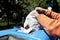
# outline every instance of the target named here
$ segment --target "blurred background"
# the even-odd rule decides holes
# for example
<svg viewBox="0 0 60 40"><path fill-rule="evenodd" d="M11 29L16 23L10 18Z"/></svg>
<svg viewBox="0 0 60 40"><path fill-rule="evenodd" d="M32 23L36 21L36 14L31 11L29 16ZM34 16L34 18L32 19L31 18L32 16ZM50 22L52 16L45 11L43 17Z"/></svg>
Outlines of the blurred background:
<svg viewBox="0 0 60 40"><path fill-rule="evenodd" d="M25 19L28 13L37 7L41 7L47 9L48 6L51 6L53 11L58 12L60 12L60 0L52 0L54 1L50 0L0 0L0 29L5 29L13 27L15 25L19 26L23 26L24 22Z"/></svg>

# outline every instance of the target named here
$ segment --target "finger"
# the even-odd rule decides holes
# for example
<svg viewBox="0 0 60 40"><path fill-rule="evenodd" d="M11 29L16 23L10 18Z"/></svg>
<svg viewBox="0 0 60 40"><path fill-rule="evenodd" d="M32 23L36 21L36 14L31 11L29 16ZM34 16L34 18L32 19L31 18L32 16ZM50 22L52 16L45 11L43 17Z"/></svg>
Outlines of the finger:
<svg viewBox="0 0 60 40"><path fill-rule="evenodd" d="M38 7L36 7L35 10L42 10L44 8Z"/></svg>

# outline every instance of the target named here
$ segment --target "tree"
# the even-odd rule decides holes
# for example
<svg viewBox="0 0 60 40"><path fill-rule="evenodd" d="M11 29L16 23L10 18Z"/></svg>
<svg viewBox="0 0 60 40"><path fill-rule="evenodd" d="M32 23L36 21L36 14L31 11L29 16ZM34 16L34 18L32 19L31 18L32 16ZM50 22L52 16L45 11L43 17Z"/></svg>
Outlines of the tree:
<svg viewBox="0 0 60 40"><path fill-rule="evenodd" d="M9 22L12 20L13 21L17 24L20 23L20 24L23 24L24 23L25 18L28 15L29 12L35 9L36 7L43 7L43 8L47 8L50 4L51 1L50 0L0 0L0 10L1 12L0 12L0 17L5 14L7 15L8 23L9 24ZM59 10L60 10L60 0L58 0L56 1L56 0L54 0L54 5L53 6L54 11L57 11L58 10L60 12ZM16 16L14 18L13 15L15 12ZM56 7L56 5L59 6L59 7ZM57 5L58 2L58 5ZM56 9L57 8L57 9ZM58 9L59 9L59 10ZM15 18L15 19L14 19Z"/></svg>

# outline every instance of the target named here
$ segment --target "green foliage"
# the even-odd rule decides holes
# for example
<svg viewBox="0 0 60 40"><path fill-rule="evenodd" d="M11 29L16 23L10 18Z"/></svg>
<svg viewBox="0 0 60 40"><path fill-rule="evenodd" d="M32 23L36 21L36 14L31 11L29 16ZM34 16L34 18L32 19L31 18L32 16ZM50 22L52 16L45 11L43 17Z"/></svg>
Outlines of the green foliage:
<svg viewBox="0 0 60 40"><path fill-rule="evenodd" d="M60 11L60 0L57 0L59 8L59 13Z"/></svg>
<svg viewBox="0 0 60 40"><path fill-rule="evenodd" d="M0 12L0 17L2 17L5 13L7 16L7 18L5 18L9 21L13 21L17 23L18 23L18 22L23 24L25 19L25 18L29 12L33 10L37 7L41 7L46 8L50 5L50 1L49 3L50 0L0 0L0 10L3 12ZM59 13L60 11L60 0L57 0L59 8ZM14 15L14 13L15 13L15 14ZM7 20L5 20L5 21L6 21Z"/></svg>
<svg viewBox="0 0 60 40"><path fill-rule="evenodd" d="M35 8L39 6L42 7L44 7L45 9L46 5L46 0L21 0L23 1L19 0L19 3L21 7L22 5L24 14L27 14ZM23 4L20 4L21 3Z"/></svg>

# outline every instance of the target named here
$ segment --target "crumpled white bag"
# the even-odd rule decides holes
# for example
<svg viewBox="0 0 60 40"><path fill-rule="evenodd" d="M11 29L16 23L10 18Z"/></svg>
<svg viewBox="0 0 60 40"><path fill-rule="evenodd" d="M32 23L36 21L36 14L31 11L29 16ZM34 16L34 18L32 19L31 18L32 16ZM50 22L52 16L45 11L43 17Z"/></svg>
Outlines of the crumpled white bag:
<svg viewBox="0 0 60 40"><path fill-rule="evenodd" d="M34 10L30 12L27 16L24 23L24 27L28 26L26 25L28 24L31 28L35 29L39 29L40 25L37 20L35 16L33 16L33 14L37 14L39 13L35 10Z"/></svg>
<svg viewBox="0 0 60 40"><path fill-rule="evenodd" d="M34 29L37 30L39 29L40 25L37 20L35 16L33 16L33 14L37 14L39 13L35 10L34 10L30 12L26 17L24 24L24 28L20 29L24 31L21 32L28 33L32 30ZM29 25L29 29L25 29L25 28L28 24Z"/></svg>

